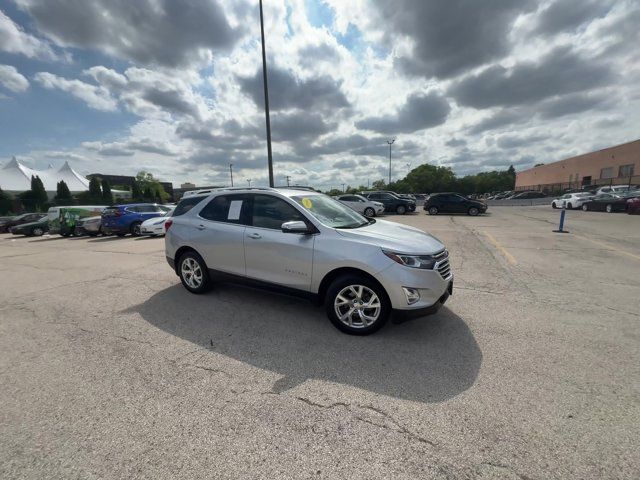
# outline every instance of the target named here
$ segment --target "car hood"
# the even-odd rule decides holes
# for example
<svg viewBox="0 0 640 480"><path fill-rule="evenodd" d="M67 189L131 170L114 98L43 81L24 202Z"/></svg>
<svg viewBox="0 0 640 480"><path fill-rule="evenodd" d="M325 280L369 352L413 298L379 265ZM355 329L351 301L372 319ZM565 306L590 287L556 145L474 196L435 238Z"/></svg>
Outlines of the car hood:
<svg viewBox="0 0 640 480"><path fill-rule="evenodd" d="M433 254L442 251L445 247L438 239L416 228L396 223L378 219L375 223L355 229L335 229L341 236L368 243L372 245L377 245L384 249L400 253L413 254Z"/></svg>
<svg viewBox="0 0 640 480"><path fill-rule="evenodd" d="M160 217L155 217L145 220L142 224L142 226L148 227L153 225L157 223L155 222L165 221L170 217L158 216Z"/></svg>

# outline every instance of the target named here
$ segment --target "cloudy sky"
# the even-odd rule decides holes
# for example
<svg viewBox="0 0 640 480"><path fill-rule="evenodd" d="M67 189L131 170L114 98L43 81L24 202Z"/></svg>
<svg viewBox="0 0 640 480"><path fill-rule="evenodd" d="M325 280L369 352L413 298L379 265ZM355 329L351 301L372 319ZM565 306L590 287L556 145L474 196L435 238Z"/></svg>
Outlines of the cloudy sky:
<svg viewBox="0 0 640 480"><path fill-rule="evenodd" d="M517 170L640 138L640 1L634 0L264 0L276 184L284 184L288 174L294 182L324 188L343 184L363 184L388 177L388 139L396 137L392 178L404 177L410 167L425 163L450 166L460 175L515 165ZM134 174L143 168L176 185L186 180L200 185L229 183L229 163L233 163L235 183L267 184L258 0L0 0L0 165L14 156L34 167L58 166L67 159L80 173Z"/></svg>

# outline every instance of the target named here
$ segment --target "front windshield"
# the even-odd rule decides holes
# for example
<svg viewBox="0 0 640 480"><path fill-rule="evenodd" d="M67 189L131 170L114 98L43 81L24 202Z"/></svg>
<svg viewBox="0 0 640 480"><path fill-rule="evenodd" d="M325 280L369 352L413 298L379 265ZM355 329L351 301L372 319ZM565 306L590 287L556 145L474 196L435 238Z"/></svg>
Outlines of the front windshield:
<svg viewBox="0 0 640 480"><path fill-rule="evenodd" d="M357 228L372 223L372 222L350 208L326 195L300 195L291 198L322 223L327 226L334 228Z"/></svg>

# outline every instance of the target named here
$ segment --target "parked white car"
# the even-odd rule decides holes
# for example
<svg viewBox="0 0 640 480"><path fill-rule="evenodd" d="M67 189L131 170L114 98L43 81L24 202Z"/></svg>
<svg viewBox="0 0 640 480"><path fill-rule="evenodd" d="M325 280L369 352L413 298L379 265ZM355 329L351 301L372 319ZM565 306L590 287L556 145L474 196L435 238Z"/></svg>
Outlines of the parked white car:
<svg viewBox="0 0 640 480"><path fill-rule="evenodd" d="M254 188L219 190L212 194L183 198L166 224L165 253L168 262L189 292L200 294L210 289L216 280L260 286L324 301L327 315L336 327L347 333L363 335L376 331L386 322L392 311L408 316L432 314L444 303L452 292L453 280L448 251L439 240L420 229L383 220L368 219L336 200L317 192L288 189Z"/></svg>
<svg viewBox="0 0 640 480"><path fill-rule="evenodd" d="M566 194L560 197L553 200L551 204L552 208L559 208L576 209L581 208L583 204L593 198L592 194L585 192L581 193L572 193Z"/></svg>
<svg viewBox="0 0 640 480"><path fill-rule="evenodd" d="M605 186L601 187L596 191L596 195L599 195L604 193L615 194L621 194L626 192L630 190L630 189L628 185L614 185L612 186Z"/></svg>
<svg viewBox="0 0 640 480"><path fill-rule="evenodd" d="M143 222L140 229L141 235L150 236L160 236L165 234L165 223L167 219L171 216L175 207L175 206L168 210L164 216L151 218Z"/></svg>
<svg viewBox="0 0 640 480"><path fill-rule="evenodd" d="M336 197L340 202L348 206L357 212L369 217L374 217L384 212L384 204L370 200L361 195L351 194L349 195L343 195Z"/></svg>

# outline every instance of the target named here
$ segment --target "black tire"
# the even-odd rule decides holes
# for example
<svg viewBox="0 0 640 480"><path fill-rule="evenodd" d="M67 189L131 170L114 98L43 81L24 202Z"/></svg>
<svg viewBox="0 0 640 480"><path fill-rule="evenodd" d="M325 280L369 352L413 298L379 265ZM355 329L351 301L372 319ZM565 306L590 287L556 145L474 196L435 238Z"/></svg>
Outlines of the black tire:
<svg viewBox="0 0 640 480"><path fill-rule="evenodd" d="M607 204L605 208L605 211L608 213L613 213L613 206L611 204Z"/></svg>
<svg viewBox="0 0 640 480"><path fill-rule="evenodd" d="M476 207L470 207L468 210L468 215L473 216L477 216L479 213L479 209Z"/></svg>
<svg viewBox="0 0 640 480"><path fill-rule="evenodd" d="M44 233L44 229L43 229L40 227L36 227L32 229L30 233L34 236L42 236Z"/></svg>
<svg viewBox="0 0 640 480"><path fill-rule="evenodd" d="M366 207L364 211L364 216L367 217L375 217L375 211L373 208L369 207Z"/></svg>
<svg viewBox="0 0 640 480"><path fill-rule="evenodd" d="M567 209L571 210L572 208L573 210L573 207L571 203L568 203L567 205Z"/></svg>
<svg viewBox="0 0 640 480"><path fill-rule="evenodd" d="M141 236L141 222L133 222L130 227L130 232L132 236L137 237Z"/></svg>
<svg viewBox="0 0 640 480"><path fill-rule="evenodd" d="M407 210L407 208L403 205L398 205L396 208L396 213L400 215L402 215L406 214Z"/></svg>
<svg viewBox="0 0 640 480"><path fill-rule="evenodd" d="M352 275L346 275L338 278L332 282L327 291L325 299L325 309L328 317L335 327L345 333L353 335L368 335L373 333L382 328L388 320L391 313L391 304L385 291L380 285L364 276ZM365 314L372 315L375 313L375 308L367 309L361 303L360 310L350 314L351 322L351 326L341 320L338 315L336 303L338 295L344 290L349 288L350 286L354 286L357 292L359 286L366 287L369 291L374 293L378 300L379 306L375 320L368 324L360 315L360 311ZM362 301L366 302L373 299L364 287ZM353 307L349 306L347 311L354 311ZM353 316L356 315L355 322Z"/></svg>
<svg viewBox="0 0 640 480"><path fill-rule="evenodd" d="M589 209L587 204L583 204L582 209L584 211L588 211Z"/></svg>
<svg viewBox="0 0 640 480"><path fill-rule="evenodd" d="M428 208L428 211L429 215L437 215L439 211L438 207L434 206L432 206Z"/></svg>
<svg viewBox="0 0 640 480"><path fill-rule="evenodd" d="M204 261L200 255L193 251L190 251L183 254L179 259L177 265L178 274L184 287L190 292L196 294L201 294L210 290L212 286L207 267ZM188 262L195 262L199 268L201 281L197 286L194 283L197 277L197 275L192 283L187 273L188 269L183 265ZM191 271L194 271L193 267L190 267Z"/></svg>
<svg viewBox="0 0 640 480"><path fill-rule="evenodd" d="M557 209L558 208L555 202L552 202L552 207L553 209Z"/></svg>
<svg viewBox="0 0 640 480"><path fill-rule="evenodd" d="M123 232L119 232L115 234L119 237L123 237L127 234Z"/></svg>

